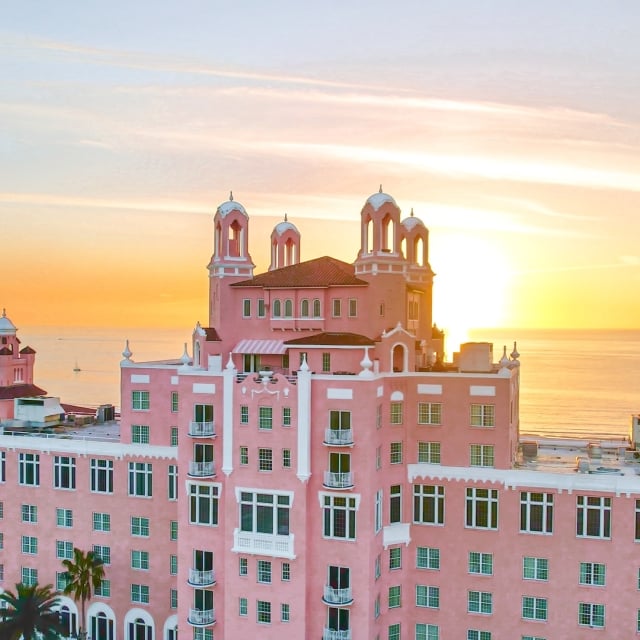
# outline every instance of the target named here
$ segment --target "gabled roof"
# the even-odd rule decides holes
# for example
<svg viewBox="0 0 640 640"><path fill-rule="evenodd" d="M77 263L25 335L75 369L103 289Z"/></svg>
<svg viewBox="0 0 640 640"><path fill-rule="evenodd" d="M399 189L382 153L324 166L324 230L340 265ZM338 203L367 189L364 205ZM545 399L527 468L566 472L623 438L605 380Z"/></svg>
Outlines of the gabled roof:
<svg viewBox="0 0 640 640"><path fill-rule="evenodd" d="M314 259L260 274L251 279L230 284L231 287L261 287L266 289L275 288L305 288L337 286L368 286L367 282L354 276L354 265L326 256Z"/></svg>
<svg viewBox="0 0 640 640"><path fill-rule="evenodd" d="M36 352L34 349L29 346L27 346L20 350L20 354L35 354Z"/></svg>
<svg viewBox="0 0 640 640"><path fill-rule="evenodd" d="M33 397L46 395L47 392L43 389L33 384L18 384L5 387L0 387L0 400L4 400L25 397Z"/></svg>
<svg viewBox="0 0 640 640"><path fill-rule="evenodd" d="M2 347L0 350L0 355L12 355L12 351L7 347Z"/></svg>
<svg viewBox="0 0 640 640"><path fill-rule="evenodd" d="M285 342L285 345L292 346L374 346L374 341L364 335L345 332L324 332L300 338L293 339Z"/></svg>
<svg viewBox="0 0 640 640"><path fill-rule="evenodd" d="M205 333L205 337L206 341L217 341L217 342L221 341L221 339L218 334L216 329L212 327L208 328L202 328Z"/></svg>

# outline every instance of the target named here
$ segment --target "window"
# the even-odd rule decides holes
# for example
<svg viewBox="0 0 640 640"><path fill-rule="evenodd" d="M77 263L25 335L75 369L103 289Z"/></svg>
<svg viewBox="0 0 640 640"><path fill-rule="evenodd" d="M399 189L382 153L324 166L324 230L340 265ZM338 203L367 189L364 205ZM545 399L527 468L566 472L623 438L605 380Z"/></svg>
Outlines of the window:
<svg viewBox="0 0 640 640"><path fill-rule="evenodd" d="M444 525L444 510L445 490L444 486L438 485L414 485L413 491L414 497L413 522L419 524L440 525Z"/></svg>
<svg viewBox="0 0 640 640"><path fill-rule="evenodd" d="M388 640L400 640L401 636L401 627L400 623L396 623L388 626L388 632L387 636Z"/></svg>
<svg viewBox="0 0 640 640"><path fill-rule="evenodd" d="M389 520L390 524L398 523L402 521L402 485L392 485L390 488Z"/></svg>
<svg viewBox="0 0 640 640"><path fill-rule="evenodd" d="M328 352L323 352L322 355L322 371L326 373L331 371L331 354Z"/></svg>
<svg viewBox="0 0 640 640"><path fill-rule="evenodd" d="M585 562L581 562L580 566L579 583L582 585L605 586L605 575L606 569L605 564Z"/></svg>
<svg viewBox="0 0 640 640"><path fill-rule="evenodd" d="M113 493L113 460L97 459L91 459L90 465L91 475L91 491L98 493Z"/></svg>
<svg viewBox="0 0 640 640"><path fill-rule="evenodd" d="M177 465L168 465L168 499L173 501L178 499L178 469Z"/></svg>
<svg viewBox="0 0 640 640"><path fill-rule="evenodd" d="M132 410L148 410L150 407L150 398L149 391L132 391Z"/></svg>
<svg viewBox="0 0 640 640"><path fill-rule="evenodd" d="M273 467L273 454L272 449L268 448L259 448L258 452L259 464L259 471L272 471Z"/></svg>
<svg viewBox="0 0 640 640"><path fill-rule="evenodd" d="M551 534L553 530L553 495L549 493L529 492L521 492L520 497L520 532L532 533Z"/></svg>
<svg viewBox="0 0 640 640"><path fill-rule="evenodd" d="M356 540L356 499L353 497L330 495L325 494L323 497L323 537L342 539Z"/></svg>
<svg viewBox="0 0 640 640"><path fill-rule="evenodd" d="M289 562L283 562L281 568L281 580L287 582L291 580L291 566Z"/></svg>
<svg viewBox="0 0 640 640"><path fill-rule="evenodd" d="M282 467L285 468L291 468L291 450L287 448L282 450Z"/></svg>
<svg viewBox="0 0 640 640"><path fill-rule="evenodd" d="M483 631L471 629L467 631L467 640L491 640L491 632L487 631Z"/></svg>
<svg viewBox="0 0 640 640"><path fill-rule="evenodd" d="M290 605L287 603L282 603L281 606L281 622L289 622L290 620Z"/></svg>
<svg viewBox="0 0 640 640"><path fill-rule="evenodd" d="M257 317L262 318L266 317L265 306L265 299L261 298L257 300Z"/></svg>
<svg viewBox="0 0 640 640"><path fill-rule="evenodd" d="M148 537L150 533L149 518L146 517L132 516L130 521L131 529L131 535L133 536Z"/></svg>
<svg viewBox="0 0 640 640"><path fill-rule="evenodd" d="M287 318L291 318L293 315L293 304L291 299L285 299L284 304L284 317Z"/></svg>
<svg viewBox="0 0 640 640"><path fill-rule="evenodd" d="M547 620L547 599L545 598L528 596L522 596L522 618L530 620L534 620L543 621Z"/></svg>
<svg viewBox="0 0 640 640"><path fill-rule="evenodd" d="M4 502L2 501L0 501L0 519L3 519L4 515Z"/></svg>
<svg viewBox="0 0 640 640"><path fill-rule="evenodd" d="M473 552L472 550L469 554L468 570L470 574L492 575L493 571L493 556L491 553Z"/></svg>
<svg viewBox="0 0 640 640"><path fill-rule="evenodd" d="M401 606L401 585L396 585L394 586L390 586L388 590L388 608L397 608Z"/></svg>
<svg viewBox="0 0 640 640"><path fill-rule="evenodd" d="M175 447L179 446L178 445L178 439L179 431L178 427L174 426L172 426L170 432L170 446Z"/></svg>
<svg viewBox="0 0 640 640"><path fill-rule="evenodd" d="M374 572L375 580L378 580L381 576L381 556L382 555L378 554L375 559L374 564Z"/></svg>
<svg viewBox="0 0 640 640"><path fill-rule="evenodd" d="M38 553L38 538L31 536L22 536L21 543L21 547L22 553L34 555Z"/></svg>
<svg viewBox="0 0 640 640"><path fill-rule="evenodd" d="M440 464L441 460L441 442L418 442L418 463Z"/></svg>
<svg viewBox="0 0 640 640"><path fill-rule="evenodd" d="M341 315L341 299L333 299L332 302L332 316L335 317L340 317Z"/></svg>
<svg viewBox="0 0 640 640"><path fill-rule="evenodd" d="M390 424L394 425L398 425L403 423L403 402L390 402Z"/></svg>
<svg viewBox="0 0 640 640"><path fill-rule="evenodd" d="M0 532L0 550L4 548L4 533Z"/></svg>
<svg viewBox="0 0 640 640"><path fill-rule="evenodd" d="M313 302L313 317L316 318L320 318L321 316L321 307L320 300L318 299L314 299Z"/></svg>
<svg viewBox="0 0 640 640"><path fill-rule="evenodd" d="M39 454L25 453L19 453L19 484L29 486L39 486Z"/></svg>
<svg viewBox="0 0 640 640"><path fill-rule="evenodd" d="M272 564L270 561L258 560L257 563L257 582L267 584L271 584L272 580Z"/></svg>
<svg viewBox="0 0 640 640"><path fill-rule="evenodd" d="M375 497L374 512L374 531L375 533L379 532L382 528L382 512L383 492L380 488L376 493Z"/></svg>
<svg viewBox="0 0 640 640"><path fill-rule="evenodd" d="M38 584L38 570L33 568L21 567L21 581L24 585L28 586L32 586Z"/></svg>
<svg viewBox="0 0 640 640"><path fill-rule="evenodd" d="M380 429L382 426L382 422L383 408L381 404L378 404L376 408L376 429Z"/></svg>
<svg viewBox="0 0 640 640"><path fill-rule="evenodd" d="M402 566L402 547L393 547L389 549L389 569L391 570L400 569Z"/></svg>
<svg viewBox="0 0 640 640"><path fill-rule="evenodd" d="M249 458L248 447L246 446L240 446L239 451L240 464L241 466L245 466L249 464Z"/></svg>
<svg viewBox="0 0 640 640"><path fill-rule="evenodd" d="M240 531L281 535L289 535L290 501L290 496L273 493L240 492Z"/></svg>
<svg viewBox="0 0 640 640"><path fill-rule="evenodd" d="M472 613L491 614L492 612L492 595L490 592L472 591L468 591L468 612Z"/></svg>
<svg viewBox="0 0 640 640"><path fill-rule="evenodd" d="M63 559L73 559L73 543L70 541L61 541L57 540L56 543L56 558Z"/></svg>
<svg viewBox="0 0 640 640"><path fill-rule="evenodd" d="M416 560L416 567L422 569L440 570L440 548L422 547L417 547Z"/></svg>
<svg viewBox="0 0 640 640"><path fill-rule="evenodd" d="M247 405L244 405L240 406L240 424L249 424L249 408Z"/></svg>
<svg viewBox="0 0 640 640"><path fill-rule="evenodd" d="M239 600L239 616L243 617L248 615L248 601L246 597L240 597Z"/></svg>
<svg viewBox="0 0 640 640"><path fill-rule="evenodd" d="M272 430L272 407L266 406L259 406L259 429L264 430Z"/></svg>
<svg viewBox="0 0 640 640"><path fill-rule="evenodd" d="M348 301L348 313L349 317L357 317L357 299L355 298L350 298Z"/></svg>
<svg viewBox="0 0 640 640"><path fill-rule="evenodd" d="M434 586L416 585L416 606L430 608L439 608L439 595L440 597L439 587Z"/></svg>
<svg viewBox="0 0 640 640"><path fill-rule="evenodd" d="M243 317L247 318L251 316L251 300L249 299L243 299L242 303L243 305Z"/></svg>
<svg viewBox="0 0 640 640"><path fill-rule="evenodd" d="M415 630L415 640L439 640L439 628L437 625L422 623L416 623Z"/></svg>
<svg viewBox="0 0 640 640"><path fill-rule="evenodd" d="M548 559L535 557L523 557L523 579L528 580L541 580L545 581L548 580Z"/></svg>
<svg viewBox="0 0 640 640"><path fill-rule="evenodd" d="M270 624L271 622L271 602L267 601L257 600L257 623Z"/></svg>
<svg viewBox="0 0 640 640"><path fill-rule="evenodd" d="M470 444L470 466L489 467L494 467L494 445L488 445Z"/></svg>
<svg viewBox="0 0 640 640"><path fill-rule="evenodd" d="M390 464L402 464L403 443L401 442L390 442Z"/></svg>
<svg viewBox="0 0 640 640"><path fill-rule="evenodd" d="M170 608L173 609L177 609L178 607L178 590L174 588L170 589ZM176 634L173 638L170 638L170 640L174 640L178 639Z"/></svg>
<svg viewBox="0 0 640 640"><path fill-rule="evenodd" d="M272 310L272 316L273 318L277 318L281 317L281 302L279 299L275 299L274 301L273 299Z"/></svg>
<svg viewBox="0 0 640 640"><path fill-rule="evenodd" d="M302 299L300 305L300 316L301 318L305 318L309 317L309 300L307 299Z"/></svg>
<svg viewBox="0 0 640 640"><path fill-rule="evenodd" d="M76 460L74 457L64 456L54 456L54 487L62 489L76 489Z"/></svg>
<svg viewBox="0 0 640 640"><path fill-rule="evenodd" d="M69 528L73 526L73 513L71 509L56 508L56 523L58 527L64 527Z"/></svg>
<svg viewBox="0 0 640 640"><path fill-rule="evenodd" d="M290 427L292 423L291 420L291 408L289 407L282 407L282 426L285 427Z"/></svg>
<svg viewBox="0 0 640 640"><path fill-rule="evenodd" d="M37 523L38 519L38 512L37 505L22 504L21 509L21 516L22 522L33 523Z"/></svg>
<svg viewBox="0 0 640 640"><path fill-rule="evenodd" d="M418 404L418 424L427 425L442 425L442 403L420 402Z"/></svg>
<svg viewBox="0 0 640 640"><path fill-rule="evenodd" d="M470 422L471 426L480 427L495 427L495 409L494 405L472 404L470 411Z"/></svg>
<svg viewBox="0 0 640 640"><path fill-rule="evenodd" d="M99 585L94 590L94 594L97 596L106 597L110 597L111 593L110 584L110 579L102 579Z"/></svg>
<svg viewBox="0 0 640 640"><path fill-rule="evenodd" d="M377 446L379 447L376 447L375 458L375 462L376 470L380 470L382 466L382 450L381 446Z"/></svg>
<svg viewBox="0 0 640 640"><path fill-rule="evenodd" d="M603 628L605 624L605 606L601 604L584 603L580 602L578 610L578 623L580 625L598 628Z"/></svg>
<svg viewBox="0 0 640 640"><path fill-rule="evenodd" d="M173 541L177 541L178 537L178 522L174 520L170 521L170 540Z"/></svg>
<svg viewBox="0 0 640 640"><path fill-rule="evenodd" d="M176 391L172 391L171 394L171 412L176 414L179 410L179 393Z"/></svg>
<svg viewBox="0 0 640 640"><path fill-rule="evenodd" d="M0 452L0 482L4 483L6 480L6 452L2 451L4 452Z"/></svg>
<svg viewBox="0 0 640 640"><path fill-rule="evenodd" d="M149 586L145 585L135 584L131 584L131 602L138 603L149 604ZM138 637L137 635L134 637Z"/></svg>
<svg viewBox="0 0 640 640"><path fill-rule="evenodd" d="M219 487L216 485L203 484L205 485L191 484L189 486L190 505L189 512L189 523L194 524L212 526L218 525L218 505Z"/></svg>
<svg viewBox="0 0 640 640"><path fill-rule="evenodd" d="M577 520L576 535L579 537L585 537L610 538L611 528L611 498L604 497L584 496L577 496Z"/></svg>
<svg viewBox="0 0 640 640"><path fill-rule="evenodd" d="M178 571L178 559L177 555L170 554L170 575L177 575Z"/></svg>
<svg viewBox="0 0 640 640"><path fill-rule="evenodd" d="M148 425L131 425L131 437L132 443L137 444L149 444L149 440L150 434Z"/></svg>
<svg viewBox="0 0 640 640"><path fill-rule="evenodd" d="M494 489L471 488L467 488L466 493L466 526L474 528L497 529L498 517L498 491Z"/></svg>
<svg viewBox="0 0 640 640"><path fill-rule="evenodd" d="M93 545L92 549L94 554L102 560L105 565L109 565L111 557L111 550L109 546L99 545Z"/></svg>
<svg viewBox="0 0 640 640"><path fill-rule="evenodd" d="M149 554L147 551L135 550L131 550L131 568L141 570L149 570Z"/></svg>
<svg viewBox="0 0 640 640"><path fill-rule="evenodd" d="M240 557L239 560L239 575L242 576L247 576L248 574L248 559L244 557Z"/></svg>
<svg viewBox="0 0 640 640"><path fill-rule="evenodd" d="M129 462L128 466L129 474L128 492L130 496L145 497L152 497L152 463Z"/></svg>

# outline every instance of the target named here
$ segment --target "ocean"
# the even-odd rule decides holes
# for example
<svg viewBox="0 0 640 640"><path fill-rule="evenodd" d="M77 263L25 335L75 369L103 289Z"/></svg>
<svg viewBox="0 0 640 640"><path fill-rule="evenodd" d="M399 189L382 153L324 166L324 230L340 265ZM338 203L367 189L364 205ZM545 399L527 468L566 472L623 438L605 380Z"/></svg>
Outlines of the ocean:
<svg viewBox="0 0 640 640"><path fill-rule="evenodd" d="M606 438L627 436L632 414L640 414L640 330L557 330L483 329L470 332L469 341L494 342L494 360L500 360L504 344L510 354L516 339L521 362L520 431L524 434L555 437ZM28 345L37 350L35 382L51 395L60 396L63 402L91 407L107 403L119 406L119 365L127 338L135 362L182 356L185 341L190 347L191 329L116 329L52 327L21 327L18 334L23 346Z"/></svg>

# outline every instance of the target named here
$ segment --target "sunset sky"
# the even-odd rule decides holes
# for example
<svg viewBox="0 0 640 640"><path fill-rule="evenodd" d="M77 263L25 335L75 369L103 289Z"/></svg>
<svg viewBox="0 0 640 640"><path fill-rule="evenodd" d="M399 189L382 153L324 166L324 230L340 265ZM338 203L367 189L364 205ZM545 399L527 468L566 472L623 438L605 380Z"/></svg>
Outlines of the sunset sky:
<svg viewBox="0 0 640 640"><path fill-rule="evenodd" d="M435 273L434 320L453 332L465 327L640 327L640 1L496 1L240 2L5 2L0 29L0 216L2 233L0 305L17 325L94 325L190 327L207 319L207 263L212 251L212 215L231 190L251 215L250 248L258 273L267 267L268 233L286 212L302 233L302 259L331 254L351 263L357 254L359 213L367 197L380 188L394 196L405 217L413 209L430 230L430 261Z"/></svg>

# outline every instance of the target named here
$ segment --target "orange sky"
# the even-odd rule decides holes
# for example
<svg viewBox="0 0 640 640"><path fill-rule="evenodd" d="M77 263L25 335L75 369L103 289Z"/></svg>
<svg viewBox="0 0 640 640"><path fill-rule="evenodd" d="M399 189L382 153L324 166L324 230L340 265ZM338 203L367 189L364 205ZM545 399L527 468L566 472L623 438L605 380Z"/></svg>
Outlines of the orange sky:
<svg viewBox="0 0 640 640"><path fill-rule="evenodd" d="M47 324L193 327L196 320L206 322L207 264L212 248L212 215L231 190L251 216L250 250L259 270L265 269L269 230L286 212L302 233L302 259L329 254L351 262L357 253L359 211L381 182L407 216L412 207L430 229L430 262L436 274L435 321L454 334L480 326L639 328L640 322L640 89L638 85L640 12L637 3L617 3L613 9L596 2L517 4L497 1L476 3L369 3L367 13L337 3L322 10L284 1L250 11L225 2L215 12L197 3L139 4L134 10L118 2L106 9L63 5L50 15L24 5L8 10L0 35L4 84L0 107L0 217L3 231L1 304L17 326Z"/></svg>

